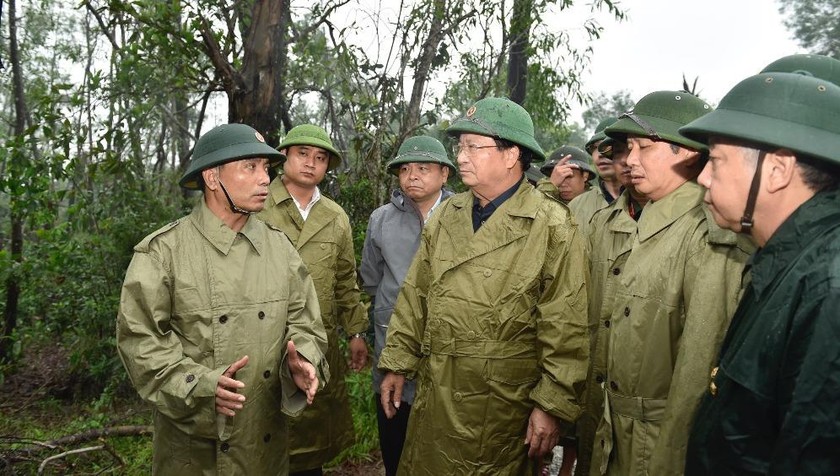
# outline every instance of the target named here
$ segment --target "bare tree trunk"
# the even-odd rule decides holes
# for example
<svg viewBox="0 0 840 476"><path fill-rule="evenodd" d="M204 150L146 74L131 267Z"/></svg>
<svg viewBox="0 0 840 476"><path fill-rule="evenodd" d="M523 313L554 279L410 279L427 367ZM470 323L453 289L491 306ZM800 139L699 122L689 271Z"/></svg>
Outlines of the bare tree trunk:
<svg viewBox="0 0 840 476"><path fill-rule="evenodd" d="M8 0L9 42L9 57L12 67L12 77L14 96L15 117L13 135L22 137L26 128L28 114L25 99L19 49L17 38L16 7L16 0ZM3 334L0 338L0 361L8 361L11 352L12 342L12 335L17 325L19 296L21 291L18 265L6 279L6 298ZM22 263L23 239L23 217L16 204L18 198L13 192L10 196L11 224L11 258L17 264ZM11 173L16 175L22 166L23 160L21 156L23 147L19 146L14 148L11 159L13 165Z"/></svg>
<svg viewBox="0 0 840 476"><path fill-rule="evenodd" d="M507 88L510 99L514 102L521 105L524 101L526 95L529 48L529 34L532 22L531 13L533 6L533 0L514 0L513 11L510 28L511 34L508 67Z"/></svg>

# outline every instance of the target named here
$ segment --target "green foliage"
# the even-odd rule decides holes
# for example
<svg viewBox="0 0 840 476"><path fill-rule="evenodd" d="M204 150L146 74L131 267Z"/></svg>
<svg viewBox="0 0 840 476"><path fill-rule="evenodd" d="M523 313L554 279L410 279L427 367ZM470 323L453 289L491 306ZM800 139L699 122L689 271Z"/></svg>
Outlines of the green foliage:
<svg viewBox="0 0 840 476"><path fill-rule="evenodd" d="M840 14L840 0L787 0L779 2L779 10L784 14L788 14L785 24L803 47L814 53L840 58L840 24L836 21Z"/></svg>
<svg viewBox="0 0 840 476"><path fill-rule="evenodd" d="M371 457L371 452L379 446L375 403L374 402L375 394L372 387L372 380L370 366L360 372L349 372L346 378L347 387L350 400L356 440L355 444L341 452L333 461L326 465L326 467L338 466L345 461L369 461Z"/></svg>

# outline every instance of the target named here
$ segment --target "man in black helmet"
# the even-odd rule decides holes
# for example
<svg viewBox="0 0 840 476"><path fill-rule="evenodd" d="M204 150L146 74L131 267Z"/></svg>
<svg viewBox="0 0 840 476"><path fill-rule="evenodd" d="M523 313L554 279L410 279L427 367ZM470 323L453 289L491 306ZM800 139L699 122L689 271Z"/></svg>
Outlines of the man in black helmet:
<svg viewBox="0 0 840 476"><path fill-rule="evenodd" d="M153 474L177 475L287 474L289 457L286 415L298 415L313 399L329 374L322 362L327 342L317 303L316 291L302 260L283 233L251 216L262 209L268 193L268 167L282 158L253 128L242 124L227 124L215 128L198 139L191 164L179 183L186 189L202 189L205 194L191 214L154 232L137 245L123 285L117 323L117 350L140 397L154 406L154 435Z"/></svg>
<svg viewBox="0 0 840 476"><path fill-rule="evenodd" d="M840 346L837 342L840 331L840 160L840 88L803 67L799 74L774 72L763 73L741 81L722 100L718 110L681 128L679 132L710 145L710 159L698 180L707 189L705 199L717 224L748 236L760 248L750 259L750 279L730 326L693 425L687 453L686 475L835 475L840 465Z"/></svg>

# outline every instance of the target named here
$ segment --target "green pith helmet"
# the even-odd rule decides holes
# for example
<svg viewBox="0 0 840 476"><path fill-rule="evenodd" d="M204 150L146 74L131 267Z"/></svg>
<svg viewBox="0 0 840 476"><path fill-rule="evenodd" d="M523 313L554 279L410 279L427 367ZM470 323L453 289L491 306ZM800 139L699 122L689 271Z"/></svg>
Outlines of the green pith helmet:
<svg viewBox="0 0 840 476"><path fill-rule="evenodd" d="M282 142L278 145L277 150L283 150L290 146L299 145L307 145L321 148L329 152L330 156L328 171L336 168L341 162L341 154L335 149L327 132L322 128L314 125L306 124L296 126L290 130Z"/></svg>
<svg viewBox="0 0 840 476"><path fill-rule="evenodd" d="M772 62L762 69L761 73L774 72L799 73L809 75L829 81L836 85L840 86L840 60L835 59L827 56L814 54L796 54L780 58Z"/></svg>
<svg viewBox="0 0 840 476"><path fill-rule="evenodd" d="M591 156L583 150L577 147L567 145L563 145L552 153L544 164L541 165L540 170L545 176L550 176L554 168L561 159L568 155L572 156L567 165L575 165L583 171L589 172L588 180L592 180L598 175L592 164Z"/></svg>
<svg viewBox="0 0 840 476"><path fill-rule="evenodd" d="M386 167L389 172L395 175L399 175L399 166L403 164L412 163L435 163L444 165L450 168L452 173L456 172L454 164L448 158L446 149L441 142L432 137L426 136L417 136L406 139L401 146L396 157L389 162Z"/></svg>
<svg viewBox="0 0 840 476"><path fill-rule="evenodd" d="M614 144L618 141L608 136L599 143L597 147L600 154L605 157L611 160L613 159Z"/></svg>
<svg viewBox="0 0 840 476"><path fill-rule="evenodd" d="M617 140L625 140L627 135L635 135L662 140L706 153L708 149L704 144L687 138L679 134L679 128L703 115L713 111L709 105L695 96L685 91L657 91L647 95L637 102L633 109L621 115L618 121L609 126L605 130L606 135Z"/></svg>
<svg viewBox="0 0 840 476"><path fill-rule="evenodd" d="M785 148L836 164L840 164L840 87L827 80L795 73L764 73L744 79L724 96L717 110L694 121L679 130L696 141L708 142L710 136L727 137L777 148Z"/></svg>
<svg viewBox="0 0 840 476"><path fill-rule="evenodd" d="M529 167L525 172L526 179L533 184L536 184L540 179L545 178L545 176L536 165L532 163Z"/></svg>
<svg viewBox="0 0 840 476"><path fill-rule="evenodd" d="M449 135L456 136L462 133L470 133L508 140L533 152L536 160L545 160L545 154L543 150L535 139L533 122L529 113L521 106L506 98L495 98L491 97L479 100L467 110L465 116L454 121L446 130Z"/></svg>
<svg viewBox="0 0 840 476"><path fill-rule="evenodd" d="M616 122L619 118L611 116L600 121L597 125L593 136L589 139L585 145L585 150L591 154L596 144L606 138L605 129L609 126Z"/></svg>
<svg viewBox="0 0 840 476"><path fill-rule="evenodd" d="M223 124L212 129L201 136L195 144L192 158L185 173L179 181L180 187L196 190L203 188L203 180L200 175L203 170L229 162L253 157L267 158L272 166L278 164L283 158L282 154L265 143L263 136L250 126L243 124Z"/></svg>

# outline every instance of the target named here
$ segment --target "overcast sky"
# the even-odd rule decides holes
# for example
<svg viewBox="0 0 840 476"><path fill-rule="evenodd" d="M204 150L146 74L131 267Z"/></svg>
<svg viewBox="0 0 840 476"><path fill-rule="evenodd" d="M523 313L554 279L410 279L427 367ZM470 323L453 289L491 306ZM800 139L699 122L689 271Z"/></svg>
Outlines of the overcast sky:
<svg viewBox="0 0 840 476"><path fill-rule="evenodd" d="M606 28L603 36L595 42L590 72L583 82L588 92L629 90L634 101L655 90L680 89L683 72L690 83L699 75L698 92L706 100L716 105L724 94L741 80L758 72L770 62L782 56L803 52L784 25L776 0L624 0L619 3L628 13L628 19L620 24L603 17L601 24ZM582 108L575 108L578 121Z"/></svg>

